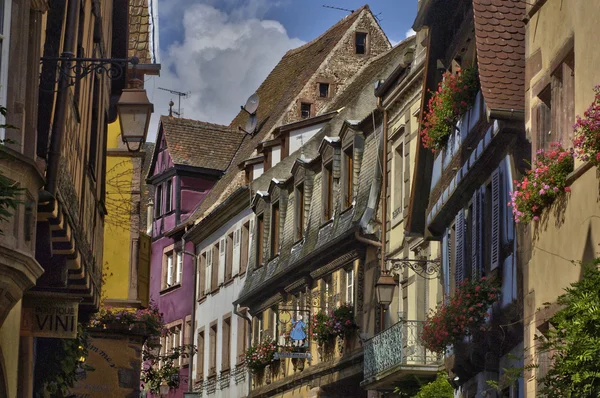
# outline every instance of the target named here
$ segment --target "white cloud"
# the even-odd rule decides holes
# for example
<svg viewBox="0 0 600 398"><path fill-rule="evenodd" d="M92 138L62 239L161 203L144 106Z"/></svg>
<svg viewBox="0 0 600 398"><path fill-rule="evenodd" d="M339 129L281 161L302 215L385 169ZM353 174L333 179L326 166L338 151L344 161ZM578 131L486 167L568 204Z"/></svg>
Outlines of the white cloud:
<svg viewBox="0 0 600 398"><path fill-rule="evenodd" d="M240 0L219 0L220 8L232 11L228 13L213 7L217 0L207 0L208 4L199 4L189 0L171 1L160 3L161 31L179 31L182 39L171 44L161 52L161 77L152 78L146 82L146 88L155 108L149 132L149 140L155 140L159 117L168 113L168 100L173 99L177 111L178 96L157 89L161 87L190 93L190 97L182 100L183 117L228 125L246 100L258 87L287 50L304 44L301 40L289 37L284 27L277 21L261 19L272 4L266 0L246 0L240 8L235 6Z"/></svg>
<svg viewBox="0 0 600 398"><path fill-rule="evenodd" d="M410 29L405 33L405 37L408 38L417 34L416 33L412 28Z"/></svg>

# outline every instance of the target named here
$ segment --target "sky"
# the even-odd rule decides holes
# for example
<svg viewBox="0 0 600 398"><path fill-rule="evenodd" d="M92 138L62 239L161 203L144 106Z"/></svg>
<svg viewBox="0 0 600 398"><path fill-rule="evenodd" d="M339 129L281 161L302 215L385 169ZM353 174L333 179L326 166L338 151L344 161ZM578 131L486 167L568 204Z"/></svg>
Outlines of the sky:
<svg viewBox="0 0 600 398"><path fill-rule="evenodd" d="M158 0L159 32L159 59L162 74L158 77L147 77L145 87L155 108L148 135L148 141L155 141L160 115L168 114L168 104L171 99L175 102L174 111L178 109L178 96L159 89L160 87L189 94L188 98L181 98L182 117L228 125L246 101L288 50L299 46L317 37L350 12L326 8L325 5L354 10L365 4L366 0ZM410 28L416 14L417 0L373 0L368 3L372 11L379 19L382 27L393 45L413 33Z"/></svg>

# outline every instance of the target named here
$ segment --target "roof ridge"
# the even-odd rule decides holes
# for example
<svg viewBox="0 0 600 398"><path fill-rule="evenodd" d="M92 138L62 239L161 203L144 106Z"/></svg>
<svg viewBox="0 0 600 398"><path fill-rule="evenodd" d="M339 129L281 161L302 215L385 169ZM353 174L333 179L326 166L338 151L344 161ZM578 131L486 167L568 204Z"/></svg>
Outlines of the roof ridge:
<svg viewBox="0 0 600 398"><path fill-rule="evenodd" d="M215 123L207 122L200 120L186 118L178 117L174 117L166 115L161 115L160 121L167 120L174 123L183 122L188 122L209 127L212 126L216 129L223 130L231 131L235 129L227 125L223 125Z"/></svg>
<svg viewBox="0 0 600 398"><path fill-rule="evenodd" d="M284 57L293 55L313 45L332 31L332 30L337 28L343 24L349 21L350 19L355 18L364 10L370 10L368 5L363 5L352 13L346 16L345 16L320 35L314 39L296 48L288 50Z"/></svg>

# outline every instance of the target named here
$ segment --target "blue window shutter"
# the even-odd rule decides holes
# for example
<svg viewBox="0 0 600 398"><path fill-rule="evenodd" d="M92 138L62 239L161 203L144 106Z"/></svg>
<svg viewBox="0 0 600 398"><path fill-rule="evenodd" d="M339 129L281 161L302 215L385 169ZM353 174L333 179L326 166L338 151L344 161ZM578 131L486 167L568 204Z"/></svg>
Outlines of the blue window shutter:
<svg viewBox="0 0 600 398"><path fill-rule="evenodd" d="M480 249L480 245L482 240L481 231L482 233L481 200L481 194L478 188L472 196L472 202L470 218L471 226L471 279L475 280L479 279L482 260L482 252Z"/></svg>
<svg viewBox="0 0 600 398"><path fill-rule="evenodd" d="M457 215L455 221L456 240L455 261L455 286L458 286L464 280L465 260L465 212L462 208Z"/></svg>
<svg viewBox="0 0 600 398"><path fill-rule="evenodd" d="M497 268L500 264L500 250L501 218L501 210L500 206L501 196L501 173L499 168L492 173L492 189L491 230L491 244L490 248L491 262L490 262L492 270Z"/></svg>
<svg viewBox="0 0 600 398"><path fill-rule="evenodd" d="M449 268L450 264L450 250L449 246L450 242L450 232L446 231L442 239L442 264L443 278L444 296L447 297L450 291L450 272Z"/></svg>
<svg viewBox="0 0 600 398"><path fill-rule="evenodd" d="M513 190L512 179L512 175L510 162L510 158L507 156L502 164L503 168L503 193L500 205L502 209L504 229L503 230L503 244L506 245L514 241L514 221L511 209L507 205L510 200L510 194Z"/></svg>
<svg viewBox="0 0 600 398"><path fill-rule="evenodd" d="M485 262L484 256L485 234L487 226L485 224L485 217L486 189L486 185L483 185L479 191L479 214L480 218L479 229L479 234L480 238L478 242L477 250L479 253L480 262L479 264L478 273L479 277L483 276L485 271L484 266Z"/></svg>

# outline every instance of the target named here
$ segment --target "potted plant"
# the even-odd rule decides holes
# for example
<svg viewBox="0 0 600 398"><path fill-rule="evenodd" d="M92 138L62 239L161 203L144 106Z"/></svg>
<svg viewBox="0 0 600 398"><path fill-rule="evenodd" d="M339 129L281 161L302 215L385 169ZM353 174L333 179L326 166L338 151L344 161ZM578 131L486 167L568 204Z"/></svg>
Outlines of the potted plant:
<svg viewBox="0 0 600 398"><path fill-rule="evenodd" d="M575 131L575 137L573 141L576 156L585 161L591 160L600 165L600 84L593 88L595 93L593 104L584 112L584 117L577 116L575 125L573 126Z"/></svg>
<svg viewBox="0 0 600 398"><path fill-rule="evenodd" d="M434 313L430 314L424 323L421 338L425 348L433 352L442 353L450 346L477 332L487 330L486 321L489 315L489 307L499 299L499 290L493 282L484 277L477 281L466 280L458 286L454 295L436 309Z"/></svg>
<svg viewBox="0 0 600 398"><path fill-rule="evenodd" d="M567 186L566 181L568 174L574 170L574 155L573 150L566 150L558 143L552 143L549 150L540 149L530 171L519 181L514 181L515 186L514 191L510 193L511 199L508 205L512 207L513 216L516 223L524 222L537 221L544 209L552 204L558 197L566 192L570 192L570 187Z"/></svg>
<svg viewBox="0 0 600 398"><path fill-rule="evenodd" d="M443 79L440 83L436 92L432 93L428 103L428 110L424 115L421 136L423 146L429 149L435 153L444 147L449 136L454 130L457 122L464 113L470 109L474 102L477 94L480 88L478 70L476 66L471 66L463 69L458 69L456 74L449 72L443 74Z"/></svg>
<svg viewBox="0 0 600 398"><path fill-rule="evenodd" d="M277 347L275 341L265 339L257 344L253 345L246 350L245 361L248 368L252 373L257 373L262 370L273 361Z"/></svg>

